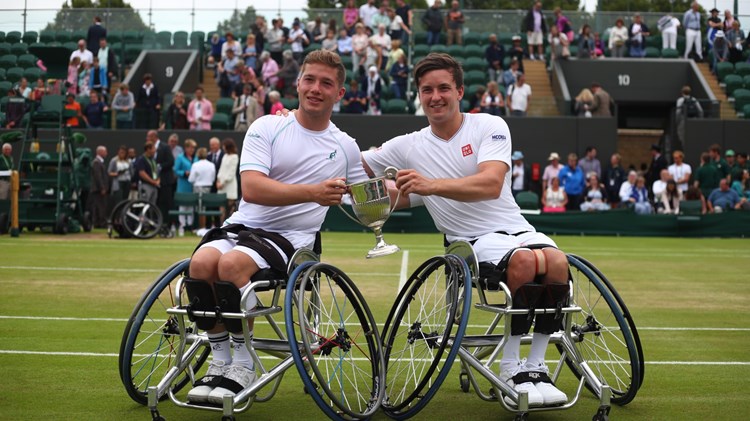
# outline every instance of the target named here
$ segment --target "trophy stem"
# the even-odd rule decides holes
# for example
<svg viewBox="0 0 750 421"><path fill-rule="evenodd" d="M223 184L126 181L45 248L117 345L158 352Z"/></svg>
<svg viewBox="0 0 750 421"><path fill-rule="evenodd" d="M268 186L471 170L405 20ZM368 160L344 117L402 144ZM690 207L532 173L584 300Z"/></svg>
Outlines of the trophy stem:
<svg viewBox="0 0 750 421"><path fill-rule="evenodd" d="M376 227L371 227L376 237L376 244L374 248L369 251L366 257L369 258L379 257L392 254L397 252L401 249L395 245L390 245L385 242L383 238L382 230L382 226L378 226Z"/></svg>

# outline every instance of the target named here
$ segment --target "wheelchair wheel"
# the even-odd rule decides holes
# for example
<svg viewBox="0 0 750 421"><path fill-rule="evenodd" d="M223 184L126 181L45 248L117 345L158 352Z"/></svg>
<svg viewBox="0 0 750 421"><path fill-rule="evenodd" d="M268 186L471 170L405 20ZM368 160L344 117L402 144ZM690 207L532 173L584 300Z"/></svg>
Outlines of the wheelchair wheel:
<svg viewBox="0 0 750 421"><path fill-rule="evenodd" d="M289 279L285 304L286 329L290 343L299 345L291 347L292 355L307 392L312 396L316 403L331 419L340 420L365 419L373 415L378 409L384 393L385 364L380 347L380 340L377 325L363 297L352 281L339 269L324 263L306 262L297 267Z"/></svg>
<svg viewBox="0 0 750 421"><path fill-rule="evenodd" d="M148 202L139 200L127 203L121 210L120 219L123 228L129 237L133 237L141 239L147 239L152 238L158 234L162 225L162 214L157 206Z"/></svg>
<svg viewBox="0 0 750 421"><path fill-rule="evenodd" d="M432 398L446 377L456 357L468 321L471 299L471 276L465 260L452 255L433 257L421 265L411 276L399 294L386 321L383 334L385 359L387 367L386 378L386 397L382 406L388 416L398 419L406 419L418 413Z"/></svg>
<svg viewBox="0 0 750 421"><path fill-rule="evenodd" d="M620 305L612 292L613 288L609 287L595 274L590 265L585 264L573 256L568 256L574 291L573 295L575 303L582 308L582 312L568 314L572 318L571 341L581 361L577 361L569 352L565 361L578 379L584 374L580 363L585 362L600 382L609 386L612 391L612 402L619 405L625 405L634 399L642 380L640 369L643 363L640 341L633 333ZM587 381L586 385L596 396L597 392ZM558 350L565 353L563 345L557 344Z"/></svg>
<svg viewBox="0 0 750 421"><path fill-rule="evenodd" d="M176 317L167 314L166 309L175 305L175 298L177 293L186 294L182 291L175 291L176 281L188 269L189 259L185 259L169 267L152 285L136 305L126 326L120 347L119 360L120 377L128 394L134 401L143 405L147 404L147 387L157 385L173 364L179 342L178 326ZM191 363L193 372L197 372L210 354L210 350L206 346ZM174 381L172 388L175 393L188 384L190 380L186 374ZM194 325L186 328L195 332Z"/></svg>

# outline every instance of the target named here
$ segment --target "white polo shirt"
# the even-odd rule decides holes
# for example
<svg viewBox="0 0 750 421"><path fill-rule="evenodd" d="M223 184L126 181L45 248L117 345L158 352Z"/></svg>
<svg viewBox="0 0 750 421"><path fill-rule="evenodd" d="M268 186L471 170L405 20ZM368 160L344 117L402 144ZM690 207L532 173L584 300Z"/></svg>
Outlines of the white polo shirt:
<svg viewBox="0 0 750 421"><path fill-rule="evenodd" d="M692 172L691 165L684 163L680 165L673 164L668 167L669 173L675 181L679 180L683 178L687 175L688 177ZM678 189L684 193L688 190L688 181L683 183L678 183L677 185Z"/></svg>
<svg viewBox="0 0 750 421"><path fill-rule="evenodd" d="M202 187L209 187L213 185L216 178L216 169L214 164L206 159L202 159L192 164L190 168L190 173L188 180L193 186Z"/></svg>

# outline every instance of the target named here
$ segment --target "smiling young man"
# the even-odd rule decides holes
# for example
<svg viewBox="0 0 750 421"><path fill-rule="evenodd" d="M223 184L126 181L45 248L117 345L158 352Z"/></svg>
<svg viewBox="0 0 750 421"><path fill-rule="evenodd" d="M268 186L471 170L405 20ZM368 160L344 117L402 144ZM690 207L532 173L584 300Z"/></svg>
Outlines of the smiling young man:
<svg viewBox="0 0 750 421"><path fill-rule="evenodd" d="M417 132L397 137L383 144L381 148L362 153L365 168L371 175L382 174L387 166L399 167L396 183L402 194L420 197L447 242L462 240L472 243L480 262L490 262L506 273L504 279L514 297L514 308L553 306L565 296L566 285L561 289L551 284L567 284L568 269L566 257L549 237L536 231L523 217L511 193L511 134L503 118L486 114L464 114L459 111L459 105L464 93L463 74L460 64L446 54L432 53L418 63L414 71L418 92L429 126ZM520 338L530 330L531 321L525 316L513 316L511 332L501 362L501 378L520 391L527 390L531 406L559 405L567 402L567 396L552 384L544 358L550 336L559 326L553 315L538 315L528 360L520 359ZM542 294L539 302L522 299L532 290Z"/></svg>
<svg viewBox="0 0 750 421"><path fill-rule="evenodd" d="M284 272L289 258L296 249L303 247L312 248L329 206L340 203L347 182L359 182L367 179L359 157L359 149L355 141L330 122L333 107L344 95L345 70L339 56L331 52L319 50L308 54L302 66L298 80L299 110L288 117L265 116L258 119L248 129L243 145L240 163L242 198L238 210L229 217L222 228L209 231L192 257L189 272L192 279L215 285L219 281L229 282L244 292L252 275L262 269L271 268ZM189 401L221 404L224 394L235 394L252 384L255 378L254 364L245 344L241 330L228 333L224 324L218 323L207 330L213 358L205 377L197 381L188 395ZM251 309L257 301L253 296L247 304ZM237 233L239 239L229 238L228 232Z"/></svg>

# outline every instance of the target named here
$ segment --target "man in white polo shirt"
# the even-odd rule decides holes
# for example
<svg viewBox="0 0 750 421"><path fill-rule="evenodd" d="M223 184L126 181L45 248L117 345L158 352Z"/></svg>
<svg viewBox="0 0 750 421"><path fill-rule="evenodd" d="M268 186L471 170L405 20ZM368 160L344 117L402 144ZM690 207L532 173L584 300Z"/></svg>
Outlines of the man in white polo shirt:
<svg viewBox="0 0 750 421"><path fill-rule="evenodd" d="M78 42L78 49L72 52L69 61L71 61L76 57L80 58L81 63L86 62L90 65L93 63L93 53L86 48L86 41L81 38Z"/></svg>

